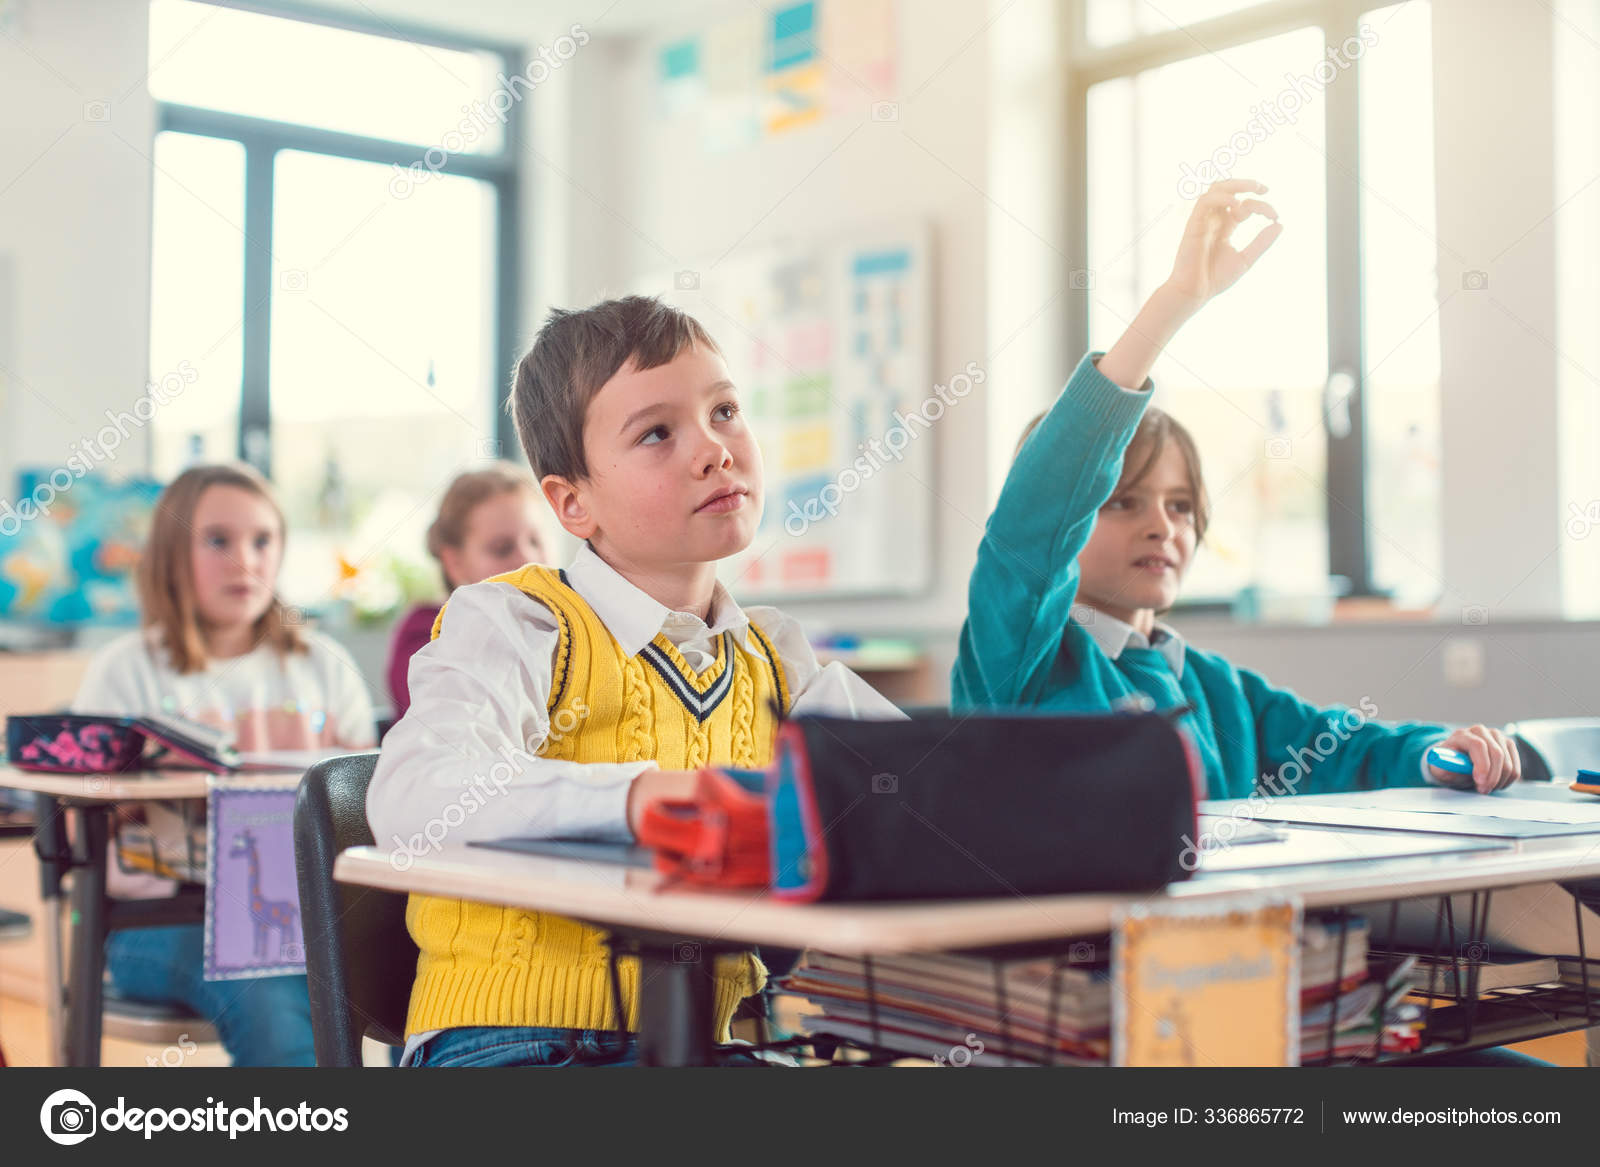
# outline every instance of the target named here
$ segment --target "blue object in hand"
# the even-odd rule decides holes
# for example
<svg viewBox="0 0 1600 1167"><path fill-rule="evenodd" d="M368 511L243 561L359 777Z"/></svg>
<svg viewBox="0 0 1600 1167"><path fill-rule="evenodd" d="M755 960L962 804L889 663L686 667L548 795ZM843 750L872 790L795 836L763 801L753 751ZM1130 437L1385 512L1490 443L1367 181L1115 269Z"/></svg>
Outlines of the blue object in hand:
<svg viewBox="0 0 1600 1167"><path fill-rule="evenodd" d="M1470 776L1473 772L1473 763L1469 755L1457 750L1440 746L1434 746L1427 751L1426 760L1429 765L1448 772Z"/></svg>

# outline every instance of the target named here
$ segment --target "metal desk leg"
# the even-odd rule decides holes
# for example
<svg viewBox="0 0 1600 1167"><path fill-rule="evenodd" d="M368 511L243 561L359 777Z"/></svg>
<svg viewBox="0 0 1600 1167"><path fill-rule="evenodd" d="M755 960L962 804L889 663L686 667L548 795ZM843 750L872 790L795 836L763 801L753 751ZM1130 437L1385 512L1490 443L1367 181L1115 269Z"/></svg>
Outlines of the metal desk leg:
<svg viewBox="0 0 1600 1167"><path fill-rule="evenodd" d="M62 901L59 894L43 903L43 918L45 974L44 983L50 1066L66 1066L66 1015L64 1004L63 958L61 945L62 929Z"/></svg>
<svg viewBox="0 0 1600 1167"><path fill-rule="evenodd" d="M64 809L58 801L45 795L36 795L35 802L34 850L39 863L41 904L43 909L42 931L45 944L45 999L48 1039L48 1065L66 1066L66 1052L62 939L62 919L63 879L70 866Z"/></svg>
<svg viewBox="0 0 1600 1167"><path fill-rule="evenodd" d="M99 1066L100 1058L106 917L105 910L106 869L110 807L102 805L86 805L78 808L79 829L71 898L73 927L69 977L67 1029L67 1062L73 1066Z"/></svg>
<svg viewBox="0 0 1600 1167"><path fill-rule="evenodd" d="M702 956L700 944L680 942L667 946L640 944L638 949L640 984L638 1041L641 1061L645 1066L687 1066L708 1065L712 1063L714 981L712 971L713 955Z"/></svg>

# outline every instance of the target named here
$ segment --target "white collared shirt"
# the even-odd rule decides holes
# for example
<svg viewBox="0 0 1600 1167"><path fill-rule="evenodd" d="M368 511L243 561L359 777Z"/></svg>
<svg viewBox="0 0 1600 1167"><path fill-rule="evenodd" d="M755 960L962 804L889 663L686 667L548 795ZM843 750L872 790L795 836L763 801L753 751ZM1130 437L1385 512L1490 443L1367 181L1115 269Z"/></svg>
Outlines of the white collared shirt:
<svg viewBox="0 0 1600 1167"><path fill-rule="evenodd" d="M1186 645L1181 635L1170 626L1160 621L1155 621L1149 638L1132 625L1082 604L1075 603L1071 609L1074 622L1080 624L1111 661L1116 661L1127 647L1145 648L1154 647L1167 662L1175 677L1181 680L1184 669Z"/></svg>
<svg viewBox="0 0 1600 1167"><path fill-rule="evenodd" d="M457 588L445 610L440 636L414 654L409 667L410 708L386 735L366 803L377 846L428 853L443 845L511 837L586 837L624 841L632 838L625 815L629 785L644 770L657 768L655 761L587 764L532 756L551 731L548 702L559 627L551 610L507 582L486 582ZM584 544L566 573L568 581L631 656L661 632L698 673L715 662L717 640L729 630L746 649L762 654L748 630L753 619L777 650L791 695L791 712L859 718L900 718L903 713L838 661L821 668L799 624L776 608L756 607L745 613L719 582L714 589L709 624L692 613L673 611L638 589Z"/></svg>

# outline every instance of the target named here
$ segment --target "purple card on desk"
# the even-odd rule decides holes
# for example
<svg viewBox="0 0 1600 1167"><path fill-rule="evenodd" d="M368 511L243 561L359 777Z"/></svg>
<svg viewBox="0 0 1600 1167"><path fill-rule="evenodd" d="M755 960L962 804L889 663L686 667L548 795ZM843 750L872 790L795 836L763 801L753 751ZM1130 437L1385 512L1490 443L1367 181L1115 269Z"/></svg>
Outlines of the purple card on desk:
<svg viewBox="0 0 1600 1167"><path fill-rule="evenodd" d="M305 967L292 831L295 784L264 790L257 782L240 788L224 777L212 782L208 798L208 870L205 925L205 979L221 980L304 973Z"/></svg>

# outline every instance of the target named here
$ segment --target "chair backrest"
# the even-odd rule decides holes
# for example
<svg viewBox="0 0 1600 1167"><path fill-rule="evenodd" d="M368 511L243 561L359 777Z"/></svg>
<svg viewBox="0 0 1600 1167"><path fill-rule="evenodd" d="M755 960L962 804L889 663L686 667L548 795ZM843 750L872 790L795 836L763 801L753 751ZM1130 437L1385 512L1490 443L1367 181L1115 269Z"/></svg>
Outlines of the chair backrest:
<svg viewBox="0 0 1600 1167"><path fill-rule="evenodd" d="M332 874L334 860L344 848L374 843L365 810L366 794L379 754L371 752L325 759L308 770L299 786L294 815L296 860L316 1058L318 1066L360 1066L363 1034L391 1044L401 1044L418 952L405 926L406 895L336 882Z"/></svg>
<svg viewBox="0 0 1600 1167"><path fill-rule="evenodd" d="M1553 718L1518 721L1506 728L1523 745L1524 779L1552 779L1569 782L1575 778L1579 769L1600 770L1600 718ZM1543 773L1529 773L1542 766Z"/></svg>

